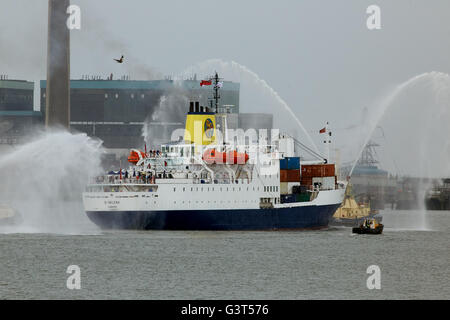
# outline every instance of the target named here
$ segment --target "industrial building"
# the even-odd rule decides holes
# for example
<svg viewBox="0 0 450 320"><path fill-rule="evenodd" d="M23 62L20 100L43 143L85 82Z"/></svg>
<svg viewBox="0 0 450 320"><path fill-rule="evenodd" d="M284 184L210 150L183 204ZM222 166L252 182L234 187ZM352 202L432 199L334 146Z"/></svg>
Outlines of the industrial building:
<svg viewBox="0 0 450 320"><path fill-rule="evenodd" d="M0 76L0 144L15 144L20 143L22 139L31 128L43 121L41 113L33 110L34 83L22 80L8 80L7 76Z"/></svg>
<svg viewBox="0 0 450 320"><path fill-rule="evenodd" d="M82 80L70 80L70 130L86 133L90 136L100 138L109 155L105 156L113 162L126 158L130 148L144 147L144 123L153 142L164 143L169 142L171 131L184 127L185 116L189 108L189 101L199 101L200 105L212 107L213 86L200 86L200 82L195 79L183 80L153 80L149 81L133 80L124 77L120 80L103 79L85 76ZM46 108L47 80L40 81L40 111L35 111L33 100L34 83L22 80L8 80L0 80L0 143L13 144L21 143L29 131L36 126L44 124ZM224 81L220 90L219 113L227 112L227 126L232 129L271 129L273 125L273 115L258 113L239 113L239 83ZM147 147L156 147L156 144Z"/></svg>
<svg viewBox="0 0 450 320"><path fill-rule="evenodd" d="M184 97L176 102L195 100L208 107L212 96L212 86L200 86L200 81L194 80L153 80L149 81L127 80L96 80L70 80L70 124L71 128L99 138L104 141L104 147L114 149L124 149L143 146L144 142L142 131L144 122L149 121L154 127L163 126L165 131L183 127L184 118L189 106L187 102L184 107L172 106L168 103L164 103L164 99L171 96ZM220 93L221 97L220 101L222 105L230 106L231 112L239 113L239 83L224 81ZM41 109L45 114L46 96L46 81L42 80L40 84L41 90Z"/></svg>

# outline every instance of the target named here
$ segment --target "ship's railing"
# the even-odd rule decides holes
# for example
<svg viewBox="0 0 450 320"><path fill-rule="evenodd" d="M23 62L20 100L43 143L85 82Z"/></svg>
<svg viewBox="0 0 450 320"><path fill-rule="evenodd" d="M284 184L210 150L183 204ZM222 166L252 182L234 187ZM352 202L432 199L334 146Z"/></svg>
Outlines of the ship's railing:
<svg viewBox="0 0 450 320"><path fill-rule="evenodd" d="M86 192L156 192L159 186L152 184L93 184L86 186Z"/></svg>
<svg viewBox="0 0 450 320"><path fill-rule="evenodd" d="M180 179L168 177L161 177L161 178L153 176L149 177L142 176L140 177L129 177L127 178L116 175L106 175L102 176L98 176L93 178L89 181L89 185L151 185L158 184L158 181L162 182L161 180L172 181L176 184L177 180L183 181L189 180L190 183L197 184L228 184L226 185L234 184L239 185L246 184L250 184L251 180L246 178L244 179L240 179L232 180L228 178L220 178L212 180L208 178L200 178ZM187 183L185 182L179 182L182 183Z"/></svg>
<svg viewBox="0 0 450 320"><path fill-rule="evenodd" d="M119 175L107 175L103 176L99 176L95 177L90 180L90 184L94 185L95 184L118 184L116 185L125 184L155 184L155 180L154 176L150 177L143 176L137 177L138 176L132 177L126 177L128 178L117 176Z"/></svg>

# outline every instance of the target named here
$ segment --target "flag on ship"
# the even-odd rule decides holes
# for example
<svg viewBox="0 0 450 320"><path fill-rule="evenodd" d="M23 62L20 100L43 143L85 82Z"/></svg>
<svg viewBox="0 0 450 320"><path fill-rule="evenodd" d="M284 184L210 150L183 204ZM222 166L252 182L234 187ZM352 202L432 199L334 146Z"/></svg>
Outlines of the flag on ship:
<svg viewBox="0 0 450 320"><path fill-rule="evenodd" d="M212 85L212 81L210 80L203 80L200 82L200 86L208 85Z"/></svg>

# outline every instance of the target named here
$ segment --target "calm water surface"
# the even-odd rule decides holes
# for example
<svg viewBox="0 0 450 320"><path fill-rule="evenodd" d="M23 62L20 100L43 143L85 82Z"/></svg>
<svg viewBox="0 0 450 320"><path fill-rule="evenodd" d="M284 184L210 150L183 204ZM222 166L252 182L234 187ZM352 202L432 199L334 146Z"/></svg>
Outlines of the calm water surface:
<svg viewBox="0 0 450 320"><path fill-rule="evenodd" d="M318 231L274 232L238 232L100 231L91 235L69 235L22 233L0 233L0 299L7 299L450 299L450 211L429 211L424 215L415 211L384 211L385 234L379 236L361 235L352 235L350 228L341 227ZM81 290L69 290L66 286L67 275L66 270L69 265L78 265L81 270ZM378 265L381 270L381 290L369 290L366 286L367 275L366 270L369 265Z"/></svg>

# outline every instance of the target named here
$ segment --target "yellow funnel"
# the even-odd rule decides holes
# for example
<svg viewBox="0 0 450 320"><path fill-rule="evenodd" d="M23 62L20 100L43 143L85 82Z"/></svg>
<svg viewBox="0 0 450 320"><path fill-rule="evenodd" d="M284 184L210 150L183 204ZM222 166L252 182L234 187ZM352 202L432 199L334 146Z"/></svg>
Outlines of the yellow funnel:
<svg viewBox="0 0 450 320"><path fill-rule="evenodd" d="M216 134L216 123L215 114L210 112L188 112L186 120L185 133L184 140L188 142L193 143L197 145L208 145L215 142Z"/></svg>

